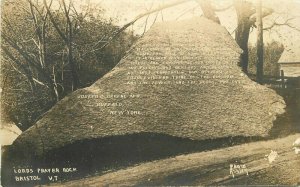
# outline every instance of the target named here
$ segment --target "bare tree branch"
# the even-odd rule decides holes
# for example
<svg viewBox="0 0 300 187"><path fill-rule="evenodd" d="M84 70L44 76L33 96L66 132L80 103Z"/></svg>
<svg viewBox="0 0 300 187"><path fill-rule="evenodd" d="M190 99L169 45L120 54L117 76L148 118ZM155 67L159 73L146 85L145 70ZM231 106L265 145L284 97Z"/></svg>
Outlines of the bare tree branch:
<svg viewBox="0 0 300 187"><path fill-rule="evenodd" d="M193 11L200 6L199 3L198 5L194 6L196 7L190 8L189 9L185 11L176 18L175 20L177 20L184 15L191 11Z"/></svg>
<svg viewBox="0 0 300 187"><path fill-rule="evenodd" d="M27 53L22 50L22 46L21 48L17 43L18 42L15 42L10 39L9 38L4 32L0 33L2 34L2 38L12 47L16 50L17 50L20 55L29 63L39 70L43 70L42 71L44 70L40 67L39 66L35 59L31 57Z"/></svg>
<svg viewBox="0 0 300 187"><path fill-rule="evenodd" d="M264 18L272 14L274 11L274 10L270 8L268 9L264 9L266 10L262 11L262 18ZM254 25L256 21L256 16L257 18L256 13L255 13L251 15L250 18L250 24L253 25Z"/></svg>
<svg viewBox="0 0 300 187"><path fill-rule="evenodd" d="M144 29L142 35L143 36L145 34L148 23L148 20L150 15L148 15L145 21Z"/></svg>
<svg viewBox="0 0 300 187"><path fill-rule="evenodd" d="M77 74L76 67L76 62L74 58L73 57L72 41L73 39L73 29L72 22L70 18L70 16L71 0L69 3L68 9L65 2L65 0L61 0L61 1L65 15L67 21L66 26L66 38L67 40L65 41L68 49L68 63L70 64L72 77L72 90L76 90L79 86L79 78Z"/></svg>
<svg viewBox="0 0 300 187"><path fill-rule="evenodd" d="M161 6L157 8L144 13L139 15L131 21L120 28L113 33L112 34L107 40L107 41L102 42L104 43L101 47L90 51L82 55L84 56L89 54L90 53L95 52L104 48L122 32L128 28L128 27L132 25L138 20L146 16L155 12L158 12L164 9L179 5L187 2L191 1L193 0L178 0L176 2Z"/></svg>
<svg viewBox="0 0 300 187"><path fill-rule="evenodd" d="M29 82L32 90L32 92L36 92L36 87L34 83L34 79L35 80L40 83L40 82L33 78L32 72L22 63L12 55L8 49L4 46L2 46L2 49L8 57L20 67L25 73L25 75L23 74L19 71L18 72L25 76Z"/></svg>
<svg viewBox="0 0 300 187"><path fill-rule="evenodd" d="M61 38L66 42L67 42L67 38L66 37L63 33L59 27L58 22L57 24L51 12L50 7L52 5L48 5L46 1L47 0L43 0L44 4L45 7L49 15L50 20L56 30Z"/></svg>
<svg viewBox="0 0 300 187"><path fill-rule="evenodd" d="M276 26L287 26L296 30L300 32L300 29L292 25L291 25L290 21L296 18L293 18L295 17L287 19L282 23L279 23L275 21L272 23L273 24L269 26L264 28L263 30L269 30Z"/></svg>
<svg viewBox="0 0 300 187"><path fill-rule="evenodd" d="M37 45L39 53L39 60L42 67L43 69L46 65L45 60L45 49L44 45L45 45L44 37L44 33L40 26L39 25L37 17L34 10L34 6L31 0L27 0L30 5L30 10L32 18L34 23L35 30L36 36L37 34L38 41ZM42 20L43 24L47 21L46 20ZM37 9L36 11L38 11ZM41 14L40 12L39 14ZM41 15L40 17L42 17Z"/></svg>
<svg viewBox="0 0 300 187"><path fill-rule="evenodd" d="M158 17L159 12L157 12L154 20L153 21L151 26L155 23Z"/></svg>
<svg viewBox="0 0 300 187"><path fill-rule="evenodd" d="M33 81L40 85L44 86L48 88L49 88L47 85L37 79L33 77L32 76ZM23 76L27 78L28 78L25 74L18 70L18 68L17 68L12 64L14 63L10 63L14 70Z"/></svg>

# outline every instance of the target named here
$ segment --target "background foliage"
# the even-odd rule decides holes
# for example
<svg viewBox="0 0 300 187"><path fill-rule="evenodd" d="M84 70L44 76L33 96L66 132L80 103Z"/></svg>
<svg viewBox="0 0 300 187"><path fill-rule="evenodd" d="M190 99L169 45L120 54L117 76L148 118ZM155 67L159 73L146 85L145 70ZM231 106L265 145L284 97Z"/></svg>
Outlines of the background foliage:
<svg viewBox="0 0 300 187"><path fill-rule="evenodd" d="M276 41L272 41L264 45L264 65L263 70L264 68L264 74L268 76L279 76L280 71L279 70L280 68L278 62L284 50L284 46L280 43ZM248 65L249 73L252 74L256 74L257 55L256 54L257 49L256 46L250 46L249 49L249 67Z"/></svg>
<svg viewBox="0 0 300 187"><path fill-rule="evenodd" d="M23 0L19 1L15 1L8 0L1 4L2 11L1 20L2 23L1 40L1 85L2 89L1 100L2 123L13 121L23 131L27 129L57 102L57 98L55 98L53 92L57 91L58 100L61 99L74 90L72 83L72 77L70 64L68 60L69 56L69 49L60 36L50 19L44 4L40 1ZM51 14L55 22L65 35L68 36L67 30L72 26L72 41L71 45L73 58L76 63L76 72L79 78L79 88L87 87L101 77L115 66L121 58L124 53L132 44L136 38L133 33L123 32L112 42L106 48L101 48L102 45L114 31L120 29L114 23L114 19L105 18L104 11L101 7L90 4L83 4L79 7L74 8L73 4L66 4L69 11L68 17L65 14L63 7L55 8L51 8ZM45 38L39 44L38 31L44 28ZM44 53L40 52L40 48L45 46ZM44 54L44 66L40 63ZM67 24L67 18L71 19L71 24ZM33 12L29 8L32 2ZM34 79L30 82L30 75ZM54 4L62 1L53 1ZM34 15L37 24L35 25Z"/></svg>

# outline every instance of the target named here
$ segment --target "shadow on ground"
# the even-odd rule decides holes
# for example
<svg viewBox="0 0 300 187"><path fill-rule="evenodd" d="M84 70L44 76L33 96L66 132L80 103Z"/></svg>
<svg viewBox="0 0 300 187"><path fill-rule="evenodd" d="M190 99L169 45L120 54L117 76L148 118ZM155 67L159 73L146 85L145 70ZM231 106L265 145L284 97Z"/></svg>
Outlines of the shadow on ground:
<svg viewBox="0 0 300 187"><path fill-rule="evenodd" d="M35 158L29 161L23 161L16 165L15 158L18 158L18 153L8 149L4 152L2 166L2 185L7 186L32 186L38 184L43 184L50 183L49 176L57 176L59 181L70 180L89 176L102 174L111 171L142 163L171 157L182 154L212 150L260 140L273 139L285 136L293 133L300 132L300 105L299 90L294 92L278 91L278 93L284 96L288 107L286 113L277 118L268 138L254 137L231 137L212 140L197 141L170 136L162 134L147 133L143 133L120 136L108 137L100 139L94 139L79 141L58 149L52 151L45 154L43 158ZM39 175L42 181L16 181L15 176L29 176ZM37 174L37 168L57 168L61 171L58 173L53 173ZM26 169L24 168L33 169L33 173L14 173L14 169ZM67 168L76 168L76 172L62 172L62 167Z"/></svg>
<svg viewBox="0 0 300 187"><path fill-rule="evenodd" d="M3 184L7 184L9 186L31 186L35 184L43 184L51 182L50 181L47 176L58 176L58 180L69 180L92 175L102 174L109 171L123 168L141 163L170 157L182 154L205 151L221 148L243 143L263 139L258 137L244 137L224 138L213 140L196 141L188 139L174 137L162 134L143 133L122 136L118 136L80 141L68 145L59 149L56 149L48 153L42 158L36 158L30 161L23 162L17 166L8 161L4 162L2 170ZM36 175L37 168L59 168L60 173L55 173L37 174L41 177L42 181L20 182L16 182L14 176L27 176L30 174L15 174L13 168L17 169L32 168L34 172L29 175ZM62 172L62 167L67 168L76 168L77 172L64 173ZM5 154L4 157L8 158L8 155L16 154L16 152L13 153L8 150ZM17 156L15 155L10 158Z"/></svg>

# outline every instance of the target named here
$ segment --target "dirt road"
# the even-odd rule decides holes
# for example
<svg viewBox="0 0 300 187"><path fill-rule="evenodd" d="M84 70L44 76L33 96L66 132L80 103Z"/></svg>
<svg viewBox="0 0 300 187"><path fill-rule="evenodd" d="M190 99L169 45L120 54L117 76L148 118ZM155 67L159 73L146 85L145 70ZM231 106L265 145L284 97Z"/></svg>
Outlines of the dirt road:
<svg viewBox="0 0 300 187"><path fill-rule="evenodd" d="M272 184L276 185L281 184L291 185L300 184L300 155L295 153L292 147L293 142L300 136L300 133L283 138L267 141L263 141L240 145L212 151L189 154L142 164L137 166L113 172L100 176L96 176L58 184L53 184L50 186L65 186L69 187L84 186L112 186L153 185L237 185ZM233 173L230 173L230 165L231 165ZM266 157L269 156L270 160Z"/></svg>

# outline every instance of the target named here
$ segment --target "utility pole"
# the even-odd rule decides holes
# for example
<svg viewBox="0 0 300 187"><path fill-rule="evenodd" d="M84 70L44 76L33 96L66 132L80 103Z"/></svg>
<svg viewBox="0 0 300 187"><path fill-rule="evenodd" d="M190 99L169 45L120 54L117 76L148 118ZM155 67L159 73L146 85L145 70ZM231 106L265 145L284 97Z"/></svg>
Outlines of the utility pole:
<svg viewBox="0 0 300 187"><path fill-rule="evenodd" d="M264 58L263 60L264 50L263 34L263 30L262 13L262 0L257 0L257 6L256 11L257 19L257 68L256 77L256 81L261 84L263 83L263 64Z"/></svg>

